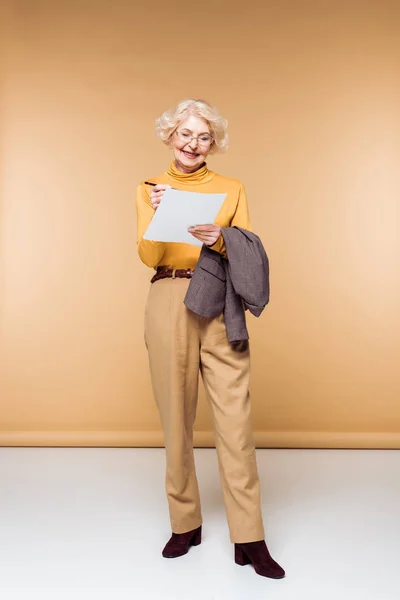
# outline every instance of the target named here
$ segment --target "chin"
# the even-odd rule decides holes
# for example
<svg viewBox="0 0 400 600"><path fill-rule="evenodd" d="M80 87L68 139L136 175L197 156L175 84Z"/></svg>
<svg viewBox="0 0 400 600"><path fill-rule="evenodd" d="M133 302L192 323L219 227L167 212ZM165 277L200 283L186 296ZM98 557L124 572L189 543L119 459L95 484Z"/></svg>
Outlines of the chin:
<svg viewBox="0 0 400 600"><path fill-rule="evenodd" d="M183 155L181 158L181 162L185 163L186 164L191 165L202 164L200 163L204 161L202 159L200 160L198 156L196 159L191 159Z"/></svg>
<svg viewBox="0 0 400 600"><path fill-rule="evenodd" d="M204 161L202 160L191 161L186 158L180 158L179 161L184 168L196 170L197 169L202 165Z"/></svg>

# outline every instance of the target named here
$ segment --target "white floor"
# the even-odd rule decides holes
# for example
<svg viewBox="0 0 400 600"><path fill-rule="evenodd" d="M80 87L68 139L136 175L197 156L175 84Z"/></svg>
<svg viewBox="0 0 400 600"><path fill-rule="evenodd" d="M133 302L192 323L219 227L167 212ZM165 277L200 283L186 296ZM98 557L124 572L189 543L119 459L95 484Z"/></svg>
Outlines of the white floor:
<svg viewBox="0 0 400 600"><path fill-rule="evenodd" d="M267 540L271 553L288 572L284 580L271 580L257 576L251 566L241 567L234 564L223 507L215 451L203 448L195 451L203 505L204 529L203 543L179 559L162 559L161 550L170 533L164 489L164 451L160 449L50 448L0 448L0 599L5 600L65 600L126 600L262 600L400 600L400 451L257 450L262 489Z"/></svg>

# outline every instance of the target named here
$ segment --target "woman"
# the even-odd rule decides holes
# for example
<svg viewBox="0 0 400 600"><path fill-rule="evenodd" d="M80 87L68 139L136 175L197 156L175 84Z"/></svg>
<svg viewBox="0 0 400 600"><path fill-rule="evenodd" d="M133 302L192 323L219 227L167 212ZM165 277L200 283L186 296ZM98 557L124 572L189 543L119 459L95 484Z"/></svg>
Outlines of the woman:
<svg viewBox="0 0 400 600"><path fill-rule="evenodd" d="M196 413L199 371L202 376L210 405L216 434L216 446L231 541L235 544L235 560L238 565L252 564L258 574L281 579L286 573L271 557L265 544L260 502L260 488L252 433L249 391L249 349L239 352L228 343L223 314L213 319L201 317L186 308L183 301L200 253L200 248L194 245L143 240L143 236L168 187L186 191L210 193L225 193L226 197L214 224L200 224L188 229L193 237L225 256L225 247L220 227L236 226L251 230L245 189L239 181L221 176L208 169L206 161L209 154L227 147L226 122L210 104L200 100L185 100L174 109L163 114L156 122L158 135L172 150L174 159L165 173L151 179L155 187L145 183L139 184L137 196L138 234L138 252L143 263L158 270L153 278L145 311L145 338L148 351L153 391L160 414L164 433L167 463L166 486L172 531L172 535L162 552L164 557L171 558L185 555L191 546L200 545L202 519L193 453L193 427Z"/></svg>

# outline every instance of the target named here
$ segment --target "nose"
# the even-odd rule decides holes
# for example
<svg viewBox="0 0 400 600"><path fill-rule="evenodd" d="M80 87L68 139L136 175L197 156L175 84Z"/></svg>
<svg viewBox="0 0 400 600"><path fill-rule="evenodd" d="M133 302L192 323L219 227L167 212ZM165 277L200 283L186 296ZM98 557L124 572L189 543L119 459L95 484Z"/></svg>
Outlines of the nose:
<svg viewBox="0 0 400 600"><path fill-rule="evenodd" d="M194 138L189 142L189 146L192 148L196 148L198 144L197 138Z"/></svg>

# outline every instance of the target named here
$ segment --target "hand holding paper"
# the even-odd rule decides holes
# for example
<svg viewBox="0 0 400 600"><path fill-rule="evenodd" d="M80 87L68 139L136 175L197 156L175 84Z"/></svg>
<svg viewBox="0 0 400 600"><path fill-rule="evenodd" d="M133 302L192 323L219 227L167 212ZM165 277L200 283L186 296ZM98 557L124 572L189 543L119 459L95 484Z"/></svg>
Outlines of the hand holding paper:
<svg viewBox="0 0 400 600"><path fill-rule="evenodd" d="M165 192L161 201L142 239L164 242L178 242L201 246L205 239L210 240L204 243L210 244L211 236L215 236L217 230L208 224L213 224L227 194L211 194L181 191L168 188ZM200 239L195 239L188 229L195 226Z"/></svg>
<svg viewBox="0 0 400 600"><path fill-rule="evenodd" d="M217 225L211 224L204 225L198 225L194 227L190 227L188 230L193 236L201 242L208 246L211 246L216 243L221 233L221 227Z"/></svg>

